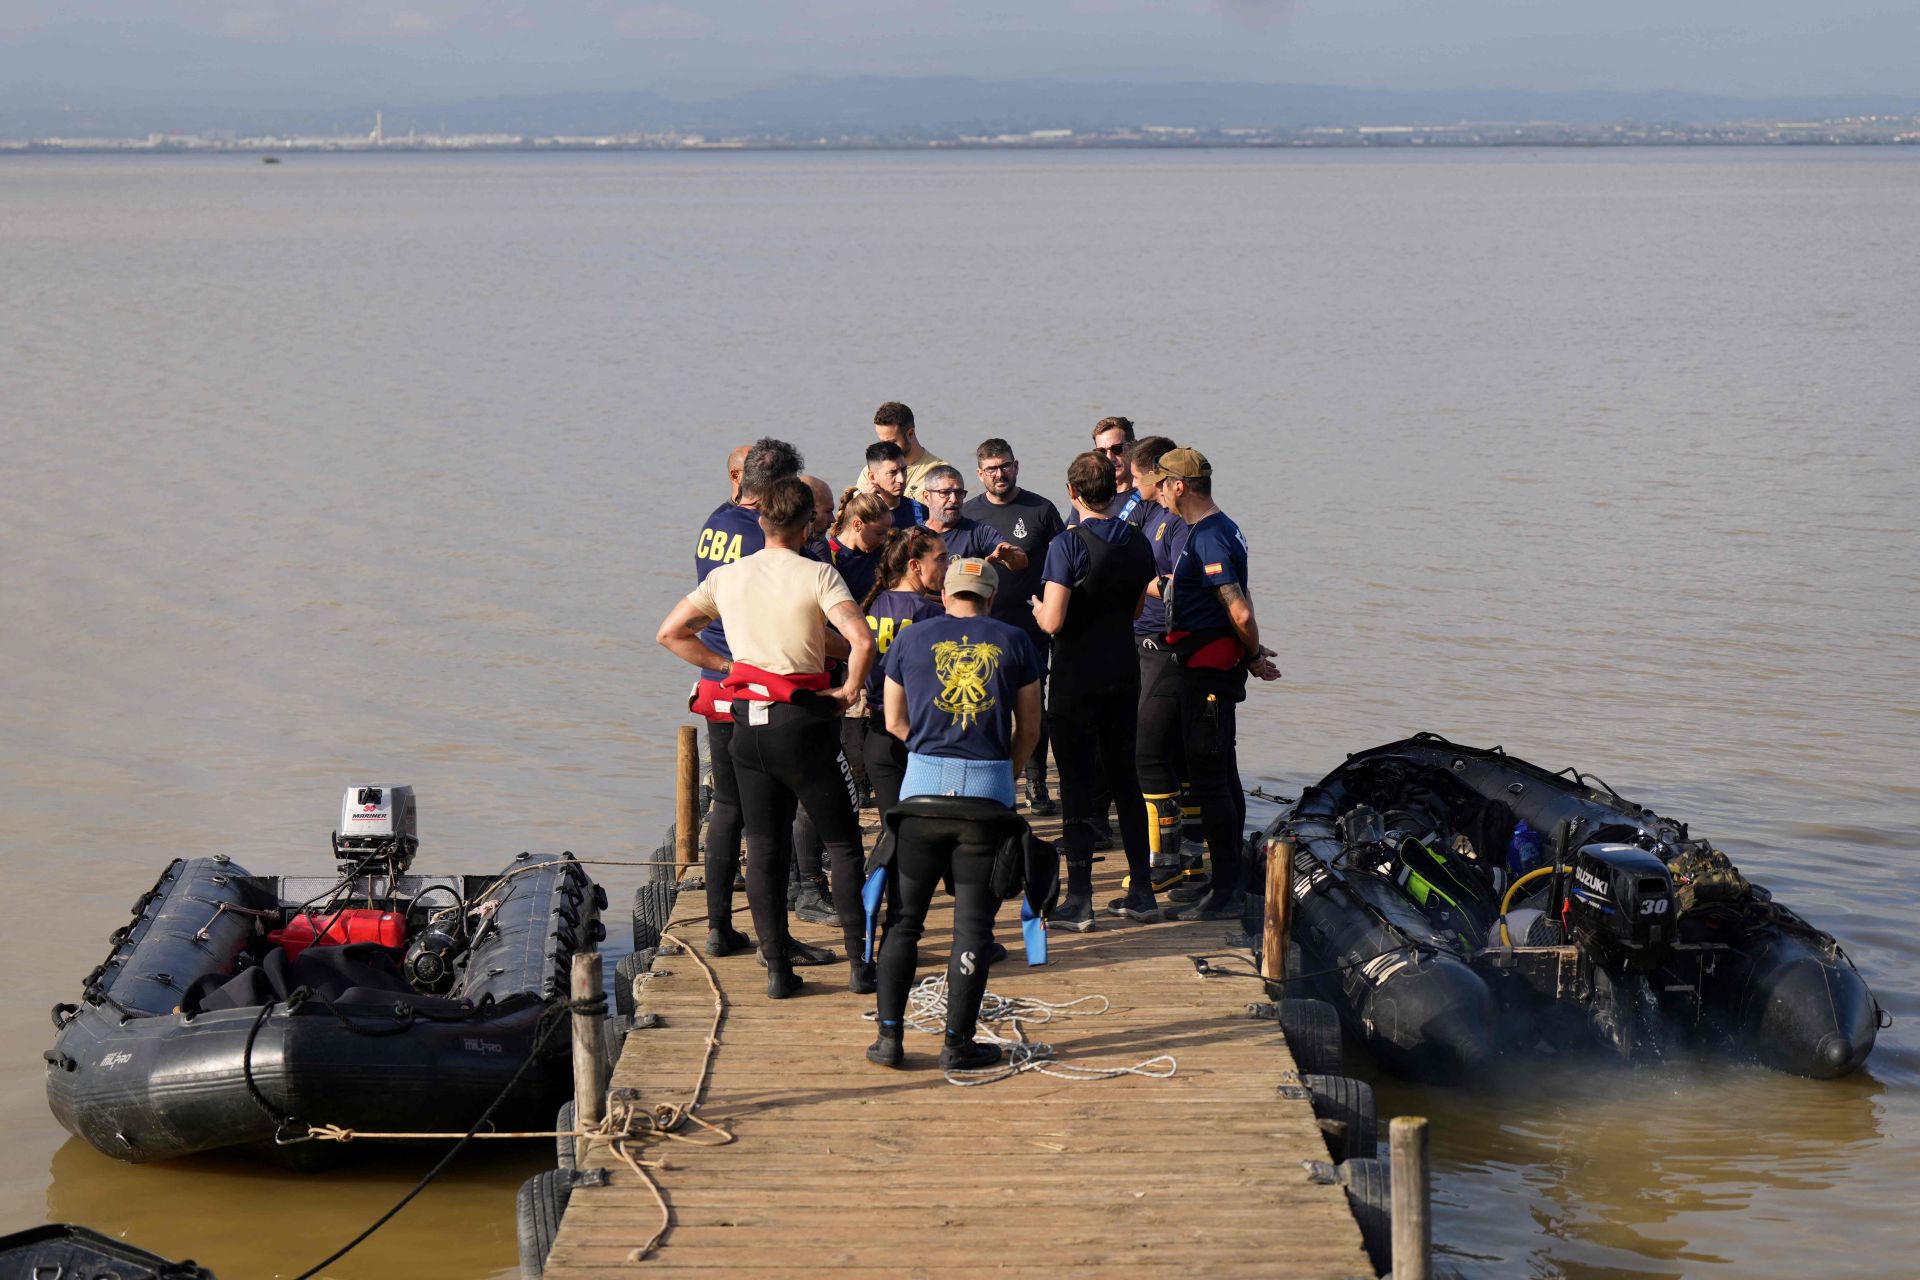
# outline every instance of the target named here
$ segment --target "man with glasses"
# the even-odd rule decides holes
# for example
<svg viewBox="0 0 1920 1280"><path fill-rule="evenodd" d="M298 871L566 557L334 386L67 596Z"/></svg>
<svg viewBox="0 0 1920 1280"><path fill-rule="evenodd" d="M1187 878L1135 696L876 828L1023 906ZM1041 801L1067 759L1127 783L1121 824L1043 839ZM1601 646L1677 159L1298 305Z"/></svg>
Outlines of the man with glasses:
<svg viewBox="0 0 1920 1280"><path fill-rule="evenodd" d="M1004 538L997 527L963 515L962 508L966 492L959 470L942 462L929 470L922 491L927 511L924 527L939 535L946 546L951 560L973 557L985 559L998 566L1017 572L1028 568L1029 558L1021 548Z"/></svg>
<svg viewBox="0 0 1920 1280"><path fill-rule="evenodd" d="M1065 526L1053 501L1019 486L1020 464L1011 445L1002 438L989 438L976 449L977 473L984 492L966 501L961 511L966 517L999 530L1002 538L1019 549L1026 557L1025 568L1000 570L1000 587L992 602L991 617L1020 628L1034 644L1044 666L1050 654L1050 638L1037 624L1028 601L1041 592L1041 572L1048 546ZM1036 816L1050 816L1058 811L1045 783L1048 742L1043 718L1040 738L1025 767L1028 810Z"/></svg>

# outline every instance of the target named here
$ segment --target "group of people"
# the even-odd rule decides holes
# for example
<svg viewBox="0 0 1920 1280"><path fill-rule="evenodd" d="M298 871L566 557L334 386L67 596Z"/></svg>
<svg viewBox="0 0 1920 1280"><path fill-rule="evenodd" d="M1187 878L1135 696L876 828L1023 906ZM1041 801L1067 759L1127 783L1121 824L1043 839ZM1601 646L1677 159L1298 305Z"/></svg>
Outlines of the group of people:
<svg viewBox="0 0 1920 1280"><path fill-rule="evenodd" d="M877 993L879 1035L867 1056L883 1066L901 1065L901 1027L925 918L937 887L950 884L956 904L943 1066L978 1067L998 1060L1000 1049L973 1041L989 965L1006 953L991 937L999 902L987 887L994 849L981 825L901 802L919 797L974 797L1012 813L1023 797L1030 813L1054 813L1044 765L1049 744L1058 765L1065 885L1049 925L1082 932L1096 927L1091 867L1115 816L1128 867L1123 893L1103 908L1111 917L1223 919L1240 915L1244 805L1235 752L1235 715L1250 679L1279 679L1250 600L1247 540L1213 498L1211 465L1202 453L1161 436L1138 437L1128 418L1103 418L1066 472L1067 519L1051 500L1021 487L1014 448L994 437L974 450L981 493L968 500L964 474L922 444L907 405L882 404L859 476L835 498L789 443L766 437L729 455L730 497L709 516L695 540L696 587L660 624L658 642L701 670L689 707L707 721L714 788L706 845L707 953L720 956L755 945L733 925L734 885L745 840L747 897L770 998L787 998L804 985L795 969L837 958L790 935L787 914L840 925L854 992ZM865 853L858 810L868 796L894 834L884 936L874 961L866 960Z"/></svg>

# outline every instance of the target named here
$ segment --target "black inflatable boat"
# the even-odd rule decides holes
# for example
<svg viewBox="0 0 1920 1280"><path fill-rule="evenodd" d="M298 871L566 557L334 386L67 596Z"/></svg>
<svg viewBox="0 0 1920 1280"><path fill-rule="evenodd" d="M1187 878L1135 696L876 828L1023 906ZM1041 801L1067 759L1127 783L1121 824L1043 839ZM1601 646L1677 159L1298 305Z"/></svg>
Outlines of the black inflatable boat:
<svg viewBox="0 0 1920 1280"><path fill-rule="evenodd" d="M1554 774L1495 749L1468 748L1425 733L1350 756L1262 833L1266 856L1293 856L1291 938L1299 945L1297 984L1330 1001L1388 1070L1421 1078L1471 1078L1501 1053L1606 1047L1631 1059L1686 1045L1747 1056L1780 1071L1817 1078L1837 1077L1861 1067L1886 1016L1836 940L1807 923L1681 823L1625 799L1599 779L1570 769Z"/></svg>
<svg viewBox="0 0 1920 1280"><path fill-rule="evenodd" d="M67 1129L107 1155L137 1163L228 1147L246 1147L289 1164L324 1163L305 1134L323 1123L365 1131L464 1132L527 1066L492 1121L497 1128L544 1128L571 1091L570 1038L555 1013L566 1001L572 956L605 936L598 915L606 896L571 855L521 855L496 876L422 875L409 871L418 836L410 787L350 787L332 877L255 876L223 855L174 861L135 904L132 922L112 935L109 957L84 979L80 1003L54 1006L57 1039L45 1055L51 1111Z"/></svg>

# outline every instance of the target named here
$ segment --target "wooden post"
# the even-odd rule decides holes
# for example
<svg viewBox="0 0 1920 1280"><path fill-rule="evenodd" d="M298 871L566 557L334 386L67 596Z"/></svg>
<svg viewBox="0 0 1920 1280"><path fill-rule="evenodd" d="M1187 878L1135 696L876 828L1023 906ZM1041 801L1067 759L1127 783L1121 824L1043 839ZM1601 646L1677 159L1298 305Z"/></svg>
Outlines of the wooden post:
<svg viewBox="0 0 1920 1280"><path fill-rule="evenodd" d="M1428 1119L1404 1116L1390 1120L1391 1236L1393 1280L1431 1280L1430 1176Z"/></svg>
<svg viewBox="0 0 1920 1280"><path fill-rule="evenodd" d="M698 860L699 820L697 809L698 788L700 783L697 729L689 724L679 728L677 757L675 879L682 878L687 867Z"/></svg>
<svg viewBox="0 0 1920 1280"><path fill-rule="evenodd" d="M1270 995L1277 999L1284 996L1292 900L1291 885L1296 846L1291 836L1283 834L1269 846L1266 870L1264 932L1262 948L1262 973Z"/></svg>
<svg viewBox="0 0 1920 1280"><path fill-rule="evenodd" d="M572 1018L572 1051L575 1129L585 1129L600 1122L603 1117L607 1086L604 1035L604 1013L590 1014L575 1011ZM597 952L575 953L571 960L570 997L576 1003L602 996L602 956ZM575 1148L575 1168L585 1168L588 1141L578 1137Z"/></svg>

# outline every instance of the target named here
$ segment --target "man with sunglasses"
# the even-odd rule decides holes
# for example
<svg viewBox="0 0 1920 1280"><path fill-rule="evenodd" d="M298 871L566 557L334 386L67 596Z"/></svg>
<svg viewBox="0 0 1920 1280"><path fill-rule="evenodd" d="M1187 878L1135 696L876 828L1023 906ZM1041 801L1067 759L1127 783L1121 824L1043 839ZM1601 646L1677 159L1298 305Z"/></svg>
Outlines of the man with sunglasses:
<svg viewBox="0 0 1920 1280"><path fill-rule="evenodd" d="M1041 592L1041 572L1048 546L1065 527L1058 509L1052 501L1019 485L1020 464L1011 445L1002 438L988 438L976 449L977 473L983 492L964 502L963 516L998 529L1003 540L1018 548L1027 559L1022 569L1000 568L1000 587L991 606L991 617L1019 628L1033 643L1044 667L1050 655L1050 637L1038 627L1027 601ZM1058 811L1045 781L1048 744L1043 717L1040 737L1025 766L1026 798L1030 814L1048 817Z"/></svg>
<svg viewBox="0 0 1920 1280"><path fill-rule="evenodd" d="M1105 455L1114 467L1116 475L1116 494L1110 516L1137 527L1142 527L1151 508L1138 491L1131 468L1131 452L1136 439L1136 430L1132 420L1123 416L1110 416L1097 422L1092 431L1094 451ZM1066 520L1069 527L1079 523L1076 512Z"/></svg>

